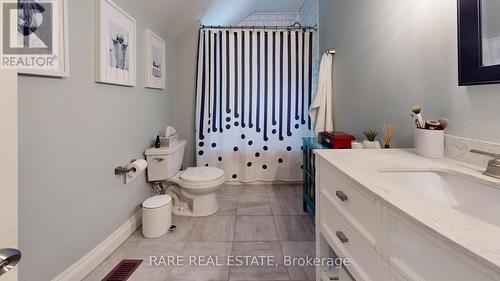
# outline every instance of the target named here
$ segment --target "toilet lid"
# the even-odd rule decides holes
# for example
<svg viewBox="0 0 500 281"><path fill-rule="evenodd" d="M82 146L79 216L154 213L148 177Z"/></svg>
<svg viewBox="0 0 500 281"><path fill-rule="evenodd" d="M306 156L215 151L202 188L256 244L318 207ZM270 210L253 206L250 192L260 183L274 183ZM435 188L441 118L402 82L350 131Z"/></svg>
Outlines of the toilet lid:
<svg viewBox="0 0 500 281"><path fill-rule="evenodd" d="M181 173L180 178L188 182L207 182L216 180L223 176L224 172L220 169L215 167L190 167L185 170L185 171Z"/></svg>
<svg viewBox="0 0 500 281"><path fill-rule="evenodd" d="M158 196L154 196L147 199L142 203L142 207L148 209L153 209L161 207L166 205L171 202L172 199L171 196L167 195L156 195Z"/></svg>

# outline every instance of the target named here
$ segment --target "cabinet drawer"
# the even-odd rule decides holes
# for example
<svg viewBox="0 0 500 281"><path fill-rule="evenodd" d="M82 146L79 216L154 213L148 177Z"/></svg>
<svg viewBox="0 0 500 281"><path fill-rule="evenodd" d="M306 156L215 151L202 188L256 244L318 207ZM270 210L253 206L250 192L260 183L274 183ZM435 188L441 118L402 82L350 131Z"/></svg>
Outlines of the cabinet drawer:
<svg viewBox="0 0 500 281"><path fill-rule="evenodd" d="M374 249L381 253L382 214L380 201L374 196L363 190L354 183L342 175L332 166L322 161L320 165L321 172L320 177L320 192L325 199L333 205L339 212L366 241Z"/></svg>
<svg viewBox="0 0 500 281"><path fill-rule="evenodd" d="M489 281L500 280L500 276L489 270L451 246L436 235L423 230L405 217L390 209L389 214L389 240L388 259L390 266L394 268L403 275L406 280L413 281L451 281L462 280Z"/></svg>
<svg viewBox="0 0 500 281"><path fill-rule="evenodd" d="M319 222L321 232L332 248L339 257L351 259L352 263L347 269L356 281L372 281L381 280L382 264L382 260L375 251L339 214L337 210L322 196L320 196L320 203Z"/></svg>

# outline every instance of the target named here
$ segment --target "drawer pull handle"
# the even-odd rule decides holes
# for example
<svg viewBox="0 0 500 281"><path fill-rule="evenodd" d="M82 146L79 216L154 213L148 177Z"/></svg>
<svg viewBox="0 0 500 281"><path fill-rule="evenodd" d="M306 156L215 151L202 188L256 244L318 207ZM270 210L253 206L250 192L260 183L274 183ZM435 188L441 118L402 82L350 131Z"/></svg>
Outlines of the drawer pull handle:
<svg viewBox="0 0 500 281"><path fill-rule="evenodd" d="M348 239L342 231L338 231L337 230L336 235L341 242L343 243L347 243L348 241Z"/></svg>
<svg viewBox="0 0 500 281"><path fill-rule="evenodd" d="M336 196L342 201L347 201L348 199L348 197L344 192L340 191L336 191Z"/></svg>

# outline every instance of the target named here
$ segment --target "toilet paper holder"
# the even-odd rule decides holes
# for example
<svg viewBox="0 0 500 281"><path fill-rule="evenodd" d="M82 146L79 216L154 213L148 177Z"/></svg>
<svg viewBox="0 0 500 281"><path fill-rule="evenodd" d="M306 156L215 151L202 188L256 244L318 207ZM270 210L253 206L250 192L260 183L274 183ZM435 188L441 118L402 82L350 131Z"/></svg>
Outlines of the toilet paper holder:
<svg viewBox="0 0 500 281"><path fill-rule="evenodd" d="M119 166L115 168L114 173L115 175L119 175L124 174L131 172L135 172L136 169L133 167L129 169L127 167ZM132 163L137 160L136 159L132 159L130 163Z"/></svg>

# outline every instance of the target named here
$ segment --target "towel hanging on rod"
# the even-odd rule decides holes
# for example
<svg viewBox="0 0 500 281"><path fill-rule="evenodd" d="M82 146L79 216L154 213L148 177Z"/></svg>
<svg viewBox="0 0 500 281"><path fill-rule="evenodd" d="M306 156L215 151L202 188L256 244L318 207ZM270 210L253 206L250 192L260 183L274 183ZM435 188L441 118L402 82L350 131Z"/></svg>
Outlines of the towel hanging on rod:
<svg viewBox="0 0 500 281"><path fill-rule="evenodd" d="M318 78L318 87L314 98L309 109L309 115L314 123L314 132L317 136L322 131L333 131L333 105L332 101L333 97L332 93L333 89L332 80L332 73L333 55L327 52L322 56Z"/></svg>

